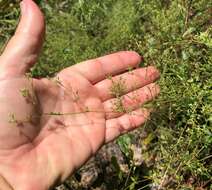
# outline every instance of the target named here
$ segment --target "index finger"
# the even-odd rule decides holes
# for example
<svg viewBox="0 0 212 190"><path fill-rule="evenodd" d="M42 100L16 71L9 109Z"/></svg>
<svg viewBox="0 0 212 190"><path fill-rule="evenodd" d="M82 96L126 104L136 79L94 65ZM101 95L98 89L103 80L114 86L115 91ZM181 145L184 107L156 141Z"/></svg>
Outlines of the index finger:
<svg viewBox="0 0 212 190"><path fill-rule="evenodd" d="M85 77L93 84L94 84L104 79L108 76L112 76L123 72L132 67L133 68L137 67L141 61L141 56L137 53L133 51L123 51L104 56L99 58L93 59L86 61L80 63L66 69L71 69L72 71L76 71L80 73Z"/></svg>

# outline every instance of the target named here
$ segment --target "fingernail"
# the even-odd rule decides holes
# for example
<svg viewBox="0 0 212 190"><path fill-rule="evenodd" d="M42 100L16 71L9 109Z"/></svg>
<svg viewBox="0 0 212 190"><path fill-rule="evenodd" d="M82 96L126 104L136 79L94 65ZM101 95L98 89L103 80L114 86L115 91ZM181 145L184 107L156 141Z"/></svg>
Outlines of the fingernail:
<svg viewBox="0 0 212 190"><path fill-rule="evenodd" d="M24 14L26 11L26 4L24 0L20 3L21 13L22 14Z"/></svg>

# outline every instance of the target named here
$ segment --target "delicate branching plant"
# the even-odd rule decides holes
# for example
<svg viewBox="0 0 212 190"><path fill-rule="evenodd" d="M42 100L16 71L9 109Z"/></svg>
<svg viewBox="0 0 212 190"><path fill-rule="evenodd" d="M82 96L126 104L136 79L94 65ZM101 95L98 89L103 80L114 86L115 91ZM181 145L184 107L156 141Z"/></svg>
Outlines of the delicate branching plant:
<svg viewBox="0 0 212 190"><path fill-rule="evenodd" d="M18 119L17 121L16 117L14 113L10 113L9 115L9 119L8 122L11 123L18 123Z"/></svg>
<svg viewBox="0 0 212 190"><path fill-rule="evenodd" d="M32 117L34 116L29 116L24 119L21 119L21 120L17 118L16 114L12 113L9 114L8 122L12 124L16 124L18 126L16 127L23 126L24 123L30 123L32 121Z"/></svg>
<svg viewBox="0 0 212 190"><path fill-rule="evenodd" d="M31 121L31 117L27 118L23 120L21 120L17 119L16 115L14 113L10 113L12 114L9 114L9 118L8 122L11 124L15 124L15 125L19 131L20 136L24 136L26 138L31 142L32 142L32 139L26 134L24 130L25 124L26 123L30 123Z"/></svg>
<svg viewBox="0 0 212 190"><path fill-rule="evenodd" d="M24 88L20 90L21 93L24 98L27 98L31 96L30 93L29 89L25 88Z"/></svg>
<svg viewBox="0 0 212 190"><path fill-rule="evenodd" d="M114 81L112 77L111 80L109 77L109 81L110 79L112 83L111 89L110 87L110 91L111 95L117 98L119 98L123 95L125 94L126 90L126 81L122 78L120 77L118 80Z"/></svg>
<svg viewBox="0 0 212 190"><path fill-rule="evenodd" d="M54 78L53 81L54 82L65 91L63 92L68 94L73 98L71 99L75 102L78 102L80 98L79 92L78 90L74 91L70 85L68 88L67 88L60 79L58 75L57 77Z"/></svg>
<svg viewBox="0 0 212 190"><path fill-rule="evenodd" d="M109 90L110 90L110 94L114 97L115 97L115 101L113 101L113 106L112 110L115 112L122 113L126 113L127 111L123 103L123 95L125 94L126 90L126 83L123 78L120 77L119 79L115 81L112 77L111 77L107 79L111 80L112 84Z"/></svg>
<svg viewBox="0 0 212 190"><path fill-rule="evenodd" d="M20 89L20 92L22 96L26 99L26 102L31 104L36 105L37 103L37 98L35 93L34 92L34 88L33 79L30 73L27 73L25 76L27 80L29 83L29 87L24 87Z"/></svg>
<svg viewBox="0 0 212 190"><path fill-rule="evenodd" d="M119 113L126 113L127 112L126 109L123 104L123 99L121 98L116 98L118 99L114 101L113 104L113 110L116 114L116 112Z"/></svg>
<svg viewBox="0 0 212 190"><path fill-rule="evenodd" d="M53 78L53 82L54 82L61 87L66 88L63 84L59 77L60 76L55 76L57 77Z"/></svg>
<svg viewBox="0 0 212 190"><path fill-rule="evenodd" d="M35 94L30 93L30 90L26 88L22 88L24 89L20 89L20 91L21 95L25 98L27 103L32 103L30 104L36 105L37 101L35 96L33 95Z"/></svg>

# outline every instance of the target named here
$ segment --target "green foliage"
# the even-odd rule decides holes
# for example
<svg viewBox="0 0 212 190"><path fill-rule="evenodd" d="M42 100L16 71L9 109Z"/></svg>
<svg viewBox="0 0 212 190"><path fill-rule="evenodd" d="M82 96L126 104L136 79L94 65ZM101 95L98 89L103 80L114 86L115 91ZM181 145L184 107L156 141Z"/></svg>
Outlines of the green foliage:
<svg viewBox="0 0 212 190"><path fill-rule="evenodd" d="M117 142L120 147L121 151L128 157L130 157L130 151L129 153L130 145L132 142L132 137L133 139L132 135L128 134L125 135L121 136L118 140Z"/></svg>
<svg viewBox="0 0 212 190"><path fill-rule="evenodd" d="M143 143L145 163L152 154L156 156L154 164L147 168L145 175L149 180L147 186L138 186L139 176L137 167L130 175L128 179L122 177L120 184L125 184L119 189L135 189L141 188L146 189L150 186L163 189L193 189L200 187L210 189L209 181L212 177L211 149L212 145L212 104L211 88L212 82L211 75L212 71L211 12L211 2L207 0L188 1L182 0L109 0L105 1L91 0L80 0L46 1L42 0L40 3L46 16L47 24L47 39L39 63L33 68L32 73L36 77L52 75L61 69L84 60L119 50L134 50L143 55L145 61L141 65L147 65L151 64L157 66L161 72L160 84L161 88L161 95L153 104L155 110L149 122L145 126L145 130L154 138L148 139ZM0 46L4 44L13 33L19 13L17 6L0 12ZM125 155L130 157L126 150L130 141L128 136L120 139L119 144ZM189 182L192 177L193 183ZM2 10L4 5L0 4Z"/></svg>

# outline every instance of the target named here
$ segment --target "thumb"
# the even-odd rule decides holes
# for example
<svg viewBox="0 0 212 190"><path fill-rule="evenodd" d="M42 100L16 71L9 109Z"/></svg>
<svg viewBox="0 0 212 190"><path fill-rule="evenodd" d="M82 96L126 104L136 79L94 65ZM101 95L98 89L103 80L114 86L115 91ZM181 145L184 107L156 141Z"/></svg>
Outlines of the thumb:
<svg viewBox="0 0 212 190"><path fill-rule="evenodd" d="M38 6L31 0L23 0L20 5L21 5L21 18L15 34L11 39L7 45L3 53L0 58L0 74L1 78L4 77L14 77L23 75L34 65L37 60L43 42L45 30L45 26L44 19L43 15Z"/></svg>

